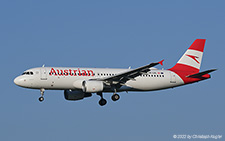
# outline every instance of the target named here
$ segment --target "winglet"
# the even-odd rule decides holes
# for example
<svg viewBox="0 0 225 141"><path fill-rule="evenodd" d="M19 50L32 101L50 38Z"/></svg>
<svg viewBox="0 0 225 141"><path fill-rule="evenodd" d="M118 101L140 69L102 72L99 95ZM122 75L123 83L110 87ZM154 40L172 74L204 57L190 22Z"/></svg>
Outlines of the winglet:
<svg viewBox="0 0 225 141"><path fill-rule="evenodd" d="M163 65L163 63L164 59L159 62L157 62L161 65Z"/></svg>

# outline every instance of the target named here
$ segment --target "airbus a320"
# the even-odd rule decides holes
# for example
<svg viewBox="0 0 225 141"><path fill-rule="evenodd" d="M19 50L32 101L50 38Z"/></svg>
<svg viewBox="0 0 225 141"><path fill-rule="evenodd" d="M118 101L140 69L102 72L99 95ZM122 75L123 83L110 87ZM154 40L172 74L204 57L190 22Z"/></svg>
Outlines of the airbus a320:
<svg viewBox="0 0 225 141"><path fill-rule="evenodd" d="M44 94L45 90L64 90L64 96L66 100L71 100L75 101L90 97L95 93L100 96L99 104L103 106L108 102L103 97L103 92L111 92L112 94L111 100L116 101L120 99L120 96L116 93L124 91L152 91L165 89L172 88L208 79L210 78L209 73L214 71L217 69L212 69L205 71L199 73L206 39L196 39L176 64L176 65L171 68L167 70L160 70L153 67L159 64L163 65L163 60L155 63L151 63L147 65L134 69L133 69L95 68L63 67L41 67L28 69L19 76L14 79L15 84L21 87L33 89L39 89L41 95L39 99L41 103L44 99Z"/></svg>

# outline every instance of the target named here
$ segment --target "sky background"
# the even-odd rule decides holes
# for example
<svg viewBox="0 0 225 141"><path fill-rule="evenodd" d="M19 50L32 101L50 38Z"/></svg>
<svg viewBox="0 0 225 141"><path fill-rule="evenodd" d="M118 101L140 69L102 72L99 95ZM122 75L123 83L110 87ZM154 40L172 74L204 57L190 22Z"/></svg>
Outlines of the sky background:
<svg viewBox="0 0 225 141"><path fill-rule="evenodd" d="M64 140L95 141L126 141L173 140L173 135L183 134L188 135L222 135L225 140L225 94L224 90L225 68L224 62L225 42L225 1L219 0L213 0L141 1L124 0L104 1L90 1L28 0L15 1L1 0L0 5L0 41L1 53L0 57L1 69L0 130L0 140L9 141L21 140L26 141L47 141L51 140L58 141ZM219 70L212 73L212 79L193 84L171 89L149 92L138 92L120 93L121 99L117 102L111 101L111 93L103 95L108 101L107 106L101 107L98 104L100 97L95 94L90 98L79 101L71 102L64 99L63 91L45 91L45 101L41 104L38 99L41 93L37 90L25 89L17 86L13 83L13 79L27 69L34 67L46 66L81 67L126 68L130 66L134 68L165 59L164 66L156 66L160 69L172 67L191 44L194 40L199 38L207 39L201 70L216 68Z"/></svg>

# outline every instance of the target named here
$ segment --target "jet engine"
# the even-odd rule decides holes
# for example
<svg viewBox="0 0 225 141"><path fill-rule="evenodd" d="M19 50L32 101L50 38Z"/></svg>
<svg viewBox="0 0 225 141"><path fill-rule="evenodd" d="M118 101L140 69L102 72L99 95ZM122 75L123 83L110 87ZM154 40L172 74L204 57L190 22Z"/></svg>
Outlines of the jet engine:
<svg viewBox="0 0 225 141"><path fill-rule="evenodd" d="M76 89L79 89L86 93L95 93L103 91L104 85L105 84L101 81L89 80L78 80L74 82L73 85Z"/></svg>
<svg viewBox="0 0 225 141"><path fill-rule="evenodd" d="M80 90L64 90L64 96L66 100L71 100L75 101L76 100L80 100L87 97L91 97L93 95L90 93L86 93Z"/></svg>
<svg viewBox="0 0 225 141"><path fill-rule="evenodd" d="M95 93L103 91L104 85L102 81L83 81L82 84L82 88L83 92L91 93Z"/></svg>

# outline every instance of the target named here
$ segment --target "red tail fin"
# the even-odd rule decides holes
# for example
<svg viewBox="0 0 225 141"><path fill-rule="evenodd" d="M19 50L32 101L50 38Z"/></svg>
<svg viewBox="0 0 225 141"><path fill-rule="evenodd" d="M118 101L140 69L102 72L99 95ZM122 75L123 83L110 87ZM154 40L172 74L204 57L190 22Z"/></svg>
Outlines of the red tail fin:
<svg viewBox="0 0 225 141"><path fill-rule="evenodd" d="M180 59L175 66L170 69L171 70L178 70L185 71L194 72L198 73L200 69L202 59L204 48L205 43L206 39L196 39L184 54Z"/></svg>

